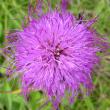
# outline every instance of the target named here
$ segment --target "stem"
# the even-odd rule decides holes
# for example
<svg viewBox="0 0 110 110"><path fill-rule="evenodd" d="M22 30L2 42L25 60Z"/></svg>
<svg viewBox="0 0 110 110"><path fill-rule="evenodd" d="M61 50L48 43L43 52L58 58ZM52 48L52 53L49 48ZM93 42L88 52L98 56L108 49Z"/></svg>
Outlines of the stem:
<svg viewBox="0 0 110 110"><path fill-rule="evenodd" d="M17 89L19 90L9 91L0 91L0 94L17 94L21 93L21 89Z"/></svg>

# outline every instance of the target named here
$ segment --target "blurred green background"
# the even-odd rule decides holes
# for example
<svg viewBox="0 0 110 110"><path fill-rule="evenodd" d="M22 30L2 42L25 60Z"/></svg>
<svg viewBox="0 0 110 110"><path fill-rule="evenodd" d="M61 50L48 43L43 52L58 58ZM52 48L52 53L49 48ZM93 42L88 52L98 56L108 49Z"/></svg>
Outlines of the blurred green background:
<svg viewBox="0 0 110 110"><path fill-rule="evenodd" d="M77 99L73 105L67 104L69 103L65 100L64 100L60 108L62 110L110 110L110 55L102 58L101 67L96 70L98 71L94 71L93 80L95 87L91 95L82 99ZM1 68L1 66L6 66L7 62L5 60L4 55L3 57L1 50L0 53L0 101L0 110L40 110L39 106L40 108L45 102L44 95L40 92L34 92L30 94L28 102L25 101L23 97L19 94L19 90L20 86L18 80L19 79L15 79L9 80L5 77L5 68ZM93 18L96 16L100 16L97 22L94 26L95 29L100 33L110 38L110 0L74 0L72 4L70 4L69 9L69 10L77 16L79 12L84 13L84 16L86 16L86 19ZM8 32L14 29L19 29L21 28L21 24L24 18L27 14L28 6L28 0L0 0L0 47L3 47L4 37ZM41 109L42 110L53 110L51 109L51 105L50 103ZM52 0L53 7L59 0ZM7 92L5 91L15 91L13 92ZM36 0L31 0L34 1Z"/></svg>

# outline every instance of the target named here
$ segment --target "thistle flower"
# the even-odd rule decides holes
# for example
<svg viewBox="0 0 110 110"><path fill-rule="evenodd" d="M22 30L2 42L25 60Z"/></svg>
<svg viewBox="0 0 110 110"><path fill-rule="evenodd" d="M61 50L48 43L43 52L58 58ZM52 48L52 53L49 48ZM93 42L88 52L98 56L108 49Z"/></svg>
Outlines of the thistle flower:
<svg viewBox="0 0 110 110"><path fill-rule="evenodd" d="M42 15L40 12L38 18L34 18L30 15L29 14L30 20L28 24L22 31L18 31L12 34L8 37L11 41L9 40L13 46L13 50L15 64L16 70L20 72L20 76L22 81L22 87L25 94L29 93L31 89L36 90L40 90L47 94L49 98L54 104L57 108L60 102L65 95L65 91L72 95L69 97L72 98L80 92L80 87L82 84L85 89L86 87L87 92L91 90L93 87L91 75L92 71L94 68L96 64L98 64L99 60L100 60L98 55L96 54L102 51L102 53L105 49L105 45L106 47L108 46L107 42L103 39L98 37L100 36L91 28L91 25L97 20L95 19L85 22L84 23L81 17L78 21L74 15L66 10L67 6L66 5L67 0L62 0L61 11L56 10L52 10ZM40 9L41 11L41 6Z"/></svg>

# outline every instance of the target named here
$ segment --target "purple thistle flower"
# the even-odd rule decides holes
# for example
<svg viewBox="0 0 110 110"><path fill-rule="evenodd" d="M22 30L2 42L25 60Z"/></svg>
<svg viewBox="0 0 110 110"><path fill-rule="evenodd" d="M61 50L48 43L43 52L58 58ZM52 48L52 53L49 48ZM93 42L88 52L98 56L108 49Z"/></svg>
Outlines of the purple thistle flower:
<svg viewBox="0 0 110 110"><path fill-rule="evenodd" d="M31 19L26 27L21 31L15 33L13 33L17 35L16 38L11 38L14 36L12 35L7 37L12 41L14 52L14 56L15 56L14 60L15 62L16 70L22 72L21 78L22 80L22 84L23 92L27 94L28 93L29 93L31 89L37 90L41 90L49 96L49 99L53 101L55 106L58 106L65 94L66 91L71 94L70 98L74 98L79 92L80 86L82 85L88 90L86 91L90 91L93 87L91 76L92 71L95 66L99 61L99 56L96 54L104 49L102 47L106 46L107 48L107 44L106 41L101 39L102 38L98 38L98 34L90 29L91 25L96 21L94 19L87 22L83 22L83 19L81 23L79 23L79 22L73 14L69 13L66 9L67 0L64 0L62 3L61 8L62 6L62 11L52 10L42 15L37 19L31 17Z"/></svg>

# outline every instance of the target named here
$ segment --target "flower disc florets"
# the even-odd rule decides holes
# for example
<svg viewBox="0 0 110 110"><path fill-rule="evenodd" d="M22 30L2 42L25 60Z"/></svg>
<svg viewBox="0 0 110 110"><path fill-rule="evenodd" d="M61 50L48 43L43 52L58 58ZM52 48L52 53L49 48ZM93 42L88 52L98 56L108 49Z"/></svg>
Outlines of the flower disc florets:
<svg viewBox="0 0 110 110"><path fill-rule="evenodd" d="M18 33L20 37L18 41L15 45L16 49L15 55L16 61L16 67L23 71L23 76L22 83L23 81L23 86L28 87L32 86L34 88L45 91L48 95L52 97L53 96L57 97L58 96L63 96L66 89L70 89L74 91L79 88L80 85L82 84L87 87L92 86L91 81L90 74L95 64L97 64L98 58L95 53L99 51L99 48L95 46L95 37L93 33L89 31L85 25L86 24L78 24L73 15L69 13L60 13L56 11L53 11L53 12L46 14L38 20L32 20L29 24L23 31Z"/></svg>

